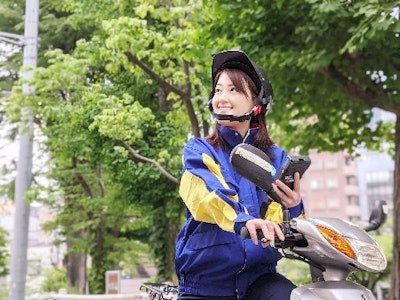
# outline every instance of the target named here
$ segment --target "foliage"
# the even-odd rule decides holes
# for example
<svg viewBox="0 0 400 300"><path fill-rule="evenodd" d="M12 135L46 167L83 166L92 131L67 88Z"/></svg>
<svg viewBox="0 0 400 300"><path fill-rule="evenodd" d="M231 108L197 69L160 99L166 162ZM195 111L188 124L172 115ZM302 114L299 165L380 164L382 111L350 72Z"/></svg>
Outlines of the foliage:
<svg viewBox="0 0 400 300"><path fill-rule="evenodd" d="M14 82L18 77L19 64L21 59L21 49L18 43L21 42L17 39L9 38L15 42L15 44L7 43L1 37L4 37L0 34L0 95L2 90L8 91L10 90ZM22 36L23 32L23 25L21 22L21 15L23 14L24 4L23 6L24 0L18 0L16 1L2 1L0 4L0 12L2 17L0 20L0 32L4 32Z"/></svg>
<svg viewBox="0 0 400 300"><path fill-rule="evenodd" d="M10 254L8 248L9 248L7 244L8 238L8 234L6 230L4 228L0 227L0 278L3 278L9 274L9 260ZM0 280L0 299L3 299L7 297L9 293L7 288L6 287L6 283L2 280Z"/></svg>
<svg viewBox="0 0 400 300"><path fill-rule="evenodd" d="M53 292L57 292L61 289L65 289L67 280L66 279L66 270L63 268L50 268L45 270L44 269L44 274L43 274L45 278L43 282L40 287L40 291L45 293L48 292L48 293Z"/></svg>
<svg viewBox="0 0 400 300"><path fill-rule="evenodd" d="M376 107L395 112L399 102L397 77L399 64L398 50L395 33L399 31L399 24L390 13L397 2L387 0L383 6L379 1L275 1L266 0L258 2L249 2L244 5L238 1L222 1L216 24L217 32L235 20L236 26L229 27L228 33L235 37L236 41L258 61L267 68L275 91L275 100L272 113L268 117L269 121L277 123L277 133L273 132L280 144L288 148L295 146L300 148L301 153L311 149L322 149L331 151L352 150L363 145L372 149L379 147L382 143L381 137L394 136L393 128L388 128L379 123L374 130L366 125L370 122L372 115L369 107ZM387 55L381 55L384 47ZM381 78L378 73L385 74Z"/></svg>
<svg viewBox="0 0 400 300"><path fill-rule="evenodd" d="M117 262L115 266L116 269L121 270L121 275L125 277L136 277L138 274L137 266L139 265L148 266L152 264L153 260L151 246L145 243L136 240L133 241L125 237L118 240L115 249L114 253L111 254L113 261Z"/></svg>
<svg viewBox="0 0 400 300"><path fill-rule="evenodd" d="M292 260L283 258L278 262L277 270L280 274L281 273L294 283L294 284L298 286L309 283L311 282L311 278L309 265L307 263L296 260Z"/></svg>
<svg viewBox="0 0 400 300"><path fill-rule="evenodd" d="M75 42L80 39L89 36L93 30L93 27L82 26L78 29L69 21L67 13L56 10L51 1L42 0L40 3L40 12L41 16L40 20L39 29L40 40L38 52L38 65L42 66L47 64L44 53L50 49L61 49L65 53L70 53L75 47ZM13 45L5 42L2 43L0 38L0 91L4 90L9 91L15 81L19 79L19 74L22 58L22 45ZM23 42L24 26L25 0L16 0L14 1L1 1L0 6L1 17L0 24L0 32L2 32L19 35Z"/></svg>
<svg viewBox="0 0 400 300"><path fill-rule="evenodd" d="M9 271L7 265L8 267L9 259L9 254L7 244L7 232L4 228L0 227L0 277L4 277L4 276L8 275Z"/></svg>
<svg viewBox="0 0 400 300"><path fill-rule="evenodd" d="M43 133L48 137L46 144L52 156L54 167L50 176L60 183L66 203L58 201L53 204L59 213L58 222L48 225L51 229L61 225L61 232L73 245L70 249L70 253L81 252L95 256L100 251L90 251L100 242L94 238L95 244L87 243L92 230L98 238L101 234L96 233L97 226L106 222L104 216L96 216L96 211L103 212L101 204L105 199L94 197L91 191L96 180L93 176L93 166L101 161L108 164L101 169L117 182L122 180L129 186L132 179L137 178L145 183L137 185L144 187L149 186L150 199L161 199L154 203L158 209L171 209L162 202L171 203L166 196L171 188L176 194L176 186L166 185L163 192L157 191L161 196L154 195L152 180L160 181L160 176L147 166L127 164L128 153L118 146L119 141L142 147L141 154L149 152L150 156L159 157L159 161L172 166L179 166L180 158L171 156L164 147L172 142L176 144L177 139L173 138L176 134L177 130L170 126L164 129L157 123L148 122L154 118L148 108L141 109L141 105L126 93L117 98L119 85L124 84L124 89L128 91L126 77L111 73L108 80L112 79L112 84L103 86L94 82L86 87L86 75L94 81L102 76L100 67L94 66L89 72L87 60L74 58L59 51L53 51L48 54L49 68L38 68L34 82L37 97L20 97L17 89L11 102L15 106L15 110L11 104L9 108L10 115L18 119L18 107L28 105L35 108L35 112ZM135 189L128 195L113 195L107 201L114 199L133 199L135 194L144 200L145 192ZM103 260L100 269L94 270L93 274L103 274L111 262L104 264L107 260L104 256L95 261ZM73 183L76 176L87 183L83 196L78 185ZM114 235L119 236L118 227L129 228L121 224L117 226L108 220L106 225L113 229ZM143 131L157 132L158 136L151 136L146 142L143 138ZM67 238L73 232L80 232L82 240ZM101 285L91 284L98 293L101 289L102 275L96 281ZM119 213L125 211L114 204L113 206ZM133 209L137 212L144 211L148 205L143 205L141 210ZM162 151L153 148L159 142ZM105 238L102 242L112 246L115 242L107 242ZM143 89L138 88L139 94L143 95ZM121 170L128 168L123 177ZM140 219L139 215L127 216ZM86 196L90 196L91 202L87 202ZM119 200L123 207L127 202ZM72 167L70 158L76 162ZM142 222L135 221L136 227ZM107 138L99 137L98 132ZM179 175L179 168L174 172ZM175 214L166 212L167 216ZM105 202L103 207L109 207ZM83 50L81 56L86 55ZM167 272L171 273L170 266ZM69 208L64 212L64 207ZM67 203L73 203L72 207ZM109 213L113 216L118 214Z"/></svg>
<svg viewBox="0 0 400 300"><path fill-rule="evenodd" d="M197 69L202 68L203 64L193 64L194 60L204 59L206 52L193 44L205 36L197 33L188 20L197 16L194 11L200 8L197 4L178 6L167 14L165 4L158 4L146 11L145 6L138 6L134 16L130 17L131 11L126 9L127 15L114 16L115 7L110 7L108 2L96 1L95 10L92 4L73 3L72 1L61 8L69 12L75 12L85 8L86 14L72 14L70 20L77 26L88 17L96 23L99 19L98 11L102 12L101 18L113 16L109 21L102 21L103 31L99 30L91 41L80 41L74 55L83 63L84 58L90 59L91 70L86 72L83 65L77 69L90 78L90 85L79 90L83 83L79 76L74 77L72 71L73 91L61 86L64 82L72 82L65 77L78 61L73 61L54 53L59 59L50 59L48 71L43 70L43 74L58 74L57 70L63 71L60 79L46 75L39 79L46 83L42 86L36 85L38 94L45 95L49 94L49 87L52 91L65 90L62 94L84 99L84 103L93 103L96 108L90 112L94 122L83 127L114 142L113 148L108 148L104 152L122 155L118 160L129 158L132 149L147 157L153 157L173 174L179 175L180 167L180 151L188 133L186 114L182 114L182 100L186 105L203 105L202 101L190 103L192 83L196 84L196 93L201 92L203 88L199 83ZM158 224L151 238L157 241L156 247L152 247L159 258L168 255L168 259L156 259L161 278L170 279L173 272L173 253L175 236L180 224L180 214L182 207L176 193L176 185L170 185L149 167L129 164L130 168L136 169L132 178L136 178L136 184L129 184L142 187L130 193L131 198L135 194L142 198L148 193L153 212L159 212L151 222ZM161 113L156 113L156 120L151 110L138 103L142 103L154 109L154 94L146 98L143 93L146 89L136 87L149 87L149 77L159 84L166 99L158 97ZM57 114L55 106L46 104L40 99L47 114ZM120 71L134 75L136 92L129 85L130 79ZM69 118L67 112L74 107L69 105L60 109L65 117ZM151 49L139 52L135 49L144 45L151 45ZM193 124L193 134L198 135L200 131L197 124ZM59 65L64 59L70 62L64 68ZM186 49L182 54L182 60L177 54L178 49ZM187 36L194 40L189 45L185 45ZM111 175L125 181L129 179L119 175ZM68 136L69 129L66 135L60 127L60 136ZM115 3L121 12L121 3ZM127 149L120 147L117 143L122 143ZM158 186L160 190L155 191L152 186ZM119 90L126 90L125 94L121 94ZM54 84L47 85L50 79ZM167 244L159 242L166 239ZM109 166L113 169L114 162ZM118 34L114 32L118 27ZM207 123L202 120L201 125ZM130 39L133 34L136 38ZM144 84L139 82L145 79ZM127 171L125 176L132 172ZM121 173L121 168L116 171Z"/></svg>

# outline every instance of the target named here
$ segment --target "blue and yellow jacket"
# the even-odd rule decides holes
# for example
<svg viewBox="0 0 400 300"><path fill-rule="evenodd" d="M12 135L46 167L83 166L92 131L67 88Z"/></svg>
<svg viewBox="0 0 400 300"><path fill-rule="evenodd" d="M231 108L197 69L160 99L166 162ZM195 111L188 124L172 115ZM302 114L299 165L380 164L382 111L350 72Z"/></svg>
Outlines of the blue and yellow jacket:
<svg viewBox="0 0 400 300"><path fill-rule="evenodd" d="M184 167L180 185L180 194L187 208L187 220L177 237L175 266L179 284L179 292L195 295L212 296L236 296L242 300L248 288L260 275L276 271L277 261L281 258L281 254L273 247L262 248L261 243L254 245L250 239L243 241L238 233L249 219L265 217L279 224L282 220L282 212L279 204L271 202L265 216L260 216L260 210L262 203L269 203L266 194L250 182L235 172L229 161L230 152L219 148L215 149L203 138L194 138L188 142L184 149L183 158ZM244 141L239 133L221 125L220 132L231 150L240 143L251 143L258 129L252 128ZM273 154L272 163L277 171L286 158L286 152L279 147L273 146L272 150ZM291 217L296 217L300 215L302 210L302 204L289 209Z"/></svg>

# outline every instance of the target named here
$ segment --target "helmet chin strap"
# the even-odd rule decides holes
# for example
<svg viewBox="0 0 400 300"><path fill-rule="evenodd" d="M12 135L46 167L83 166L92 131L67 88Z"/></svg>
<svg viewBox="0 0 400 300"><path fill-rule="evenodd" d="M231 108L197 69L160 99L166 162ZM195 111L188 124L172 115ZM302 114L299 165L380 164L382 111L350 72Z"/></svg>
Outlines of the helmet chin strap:
<svg viewBox="0 0 400 300"><path fill-rule="evenodd" d="M251 119L252 117L253 116L259 114L259 109L257 108L261 106L257 105L255 106L254 106L252 110L240 116L229 115L219 114L212 112L213 117L217 119L218 120L227 120L231 122L244 122Z"/></svg>

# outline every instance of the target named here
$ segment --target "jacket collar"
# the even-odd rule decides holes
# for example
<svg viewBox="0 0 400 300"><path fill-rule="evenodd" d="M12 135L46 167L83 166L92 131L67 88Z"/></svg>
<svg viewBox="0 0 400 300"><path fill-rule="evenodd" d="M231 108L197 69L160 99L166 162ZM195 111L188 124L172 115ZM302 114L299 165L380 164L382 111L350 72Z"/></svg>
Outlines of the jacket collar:
<svg viewBox="0 0 400 300"><path fill-rule="evenodd" d="M245 137L242 137L240 133L230 128L223 125L219 126L219 130L225 142L226 142L230 149L232 149L237 145L241 143L246 143L251 144L254 139L254 137L257 133L258 131L258 127L252 128L250 128Z"/></svg>

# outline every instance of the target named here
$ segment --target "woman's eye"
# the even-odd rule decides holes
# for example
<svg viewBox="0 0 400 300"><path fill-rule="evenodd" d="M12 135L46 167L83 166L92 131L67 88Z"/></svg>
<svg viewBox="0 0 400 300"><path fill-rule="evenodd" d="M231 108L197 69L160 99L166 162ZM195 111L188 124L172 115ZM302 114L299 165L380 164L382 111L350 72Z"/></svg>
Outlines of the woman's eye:
<svg viewBox="0 0 400 300"><path fill-rule="evenodd" d="M230 92L236 92L237 91L235 87L234 87L230 89Z"/></svg>
<svg viewBox="0 0 400 300"><path fill-rule="evenodd" d="M222 90L220 88L216 88L215 90L215 94L221 94Z"/></svg>

